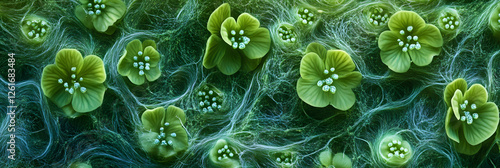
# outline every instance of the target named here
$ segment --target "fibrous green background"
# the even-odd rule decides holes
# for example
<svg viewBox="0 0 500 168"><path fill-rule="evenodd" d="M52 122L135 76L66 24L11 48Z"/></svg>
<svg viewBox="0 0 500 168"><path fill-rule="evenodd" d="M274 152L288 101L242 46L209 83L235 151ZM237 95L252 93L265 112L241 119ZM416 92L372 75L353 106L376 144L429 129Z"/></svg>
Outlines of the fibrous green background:
<svg viewBox="0 0 500 168"><path fill-rule="evenodd" d="M343 152L353 160L353 167L383 167L373 150L377 140L386 133L398 133L413 146L414 155L408 167L492 167L500 164L500 155L496 145L486 149L473 156L457 154L447 137L444 128L446 105L443 100L443 90L447 84L457 78L464 78L469 84L478 83L484 85L489 94L489 101L500 104L500 44L488 28L489 11L500 1L449 1L411 2L396 0L385 1L398 10L409 10L417 12L427 23L437 25L438 12L445 7L454 7L461 16L460 34L453 39L445 40L441 54L435 57L430 65L423 67L412 66L408 72L400 74L392 72L381 61L377 41L379 33L387 28L376 30L369 26L362 11L375 2L343 0L338 6L331 0L288 1L258 0L211 1L199 0L168 0L164 1L148 0L124 0L128 10L114 35L106 35L85 28L72 12L79 1L39 0L35 1L1 0L0 5L0 72L2 85L7 86L7 53L15 53L17 114L16 119L16 161L7 160L6 143L9 139L7 109L7 87L0 88L1 129L0 133L1 167L65 167L74 162L87 162L96 167L153 167L158 166L179 167L211 167L208 152L218 139L225 138L241 150L240 159L242 167L271 167L276 165L272 153L282 151L296 151L296 167L311 167L319 164L317 157L321 151L331 147L333 153ZM202 65L206 42L210 34L205 26L212 11L224 2L230 3L233 18L244 12L250 13L261 21L261 26L270 29L272 41L271 50L257 70L249 73L239 72L230 76L223 75L216 68L207 70ZM62 116L60 109L44 96L40 84L42 71L45 66L53 63L56 53L63 48L75 48L85 55L97 55L103 59L107 75L105 99L101 107L87 115L72 119ZM345 113L330 109L319 109L311 108L299 99L295 89L299 74L299 65L307 44L318 41L329 49L337 48L349 53L363 77L360 86L354 89L357 99L355 105ZM140 117L145 109L175 105L185 110L187 121L185 126L188 133L189 149L172 162L160 163L153 160L139 147L137 133L141 126ZM161 63L162 76L154 82L137 87L117 73L116 66L127 43L135 39L154 39L162 56ZM318 24L311 28L296 26L298 38L297 46L284 47L276 33L281 23L296 23L296 9L304 4L323 11ZM26 42L19 27L23 17L33 13L46 18L53 28L45 42L37 46ZM224 92L225 112L209 114L201 112L195 90L203 83L210 83Z"/></svg>

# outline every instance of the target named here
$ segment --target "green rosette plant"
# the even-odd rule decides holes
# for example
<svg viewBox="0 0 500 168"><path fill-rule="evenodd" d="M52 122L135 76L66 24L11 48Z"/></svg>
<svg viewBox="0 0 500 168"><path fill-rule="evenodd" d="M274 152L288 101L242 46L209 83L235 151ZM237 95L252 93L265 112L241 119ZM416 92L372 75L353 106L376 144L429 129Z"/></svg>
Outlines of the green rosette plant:
<svg viewBox="0 0 500 168"><path fill-rule="evenodd" d="M230 16L230 8L229 4L225 3L220 6L211 14L207 24L207 28L210 32L212 34L207 41L206 49L203 61L203 66L208 69L210 69L216 66L224 75L231 75L235 73L239 70L246 71L252 71L260 64L261 58L265 56L270 49L271 40L268 28L260 28L260 22L254 17L247 13L241 14L236 20Z"/></svg>
<svg viewBox="0 0 500 168"><path fill-rule="evenodd" d="M441 10L439 15L438 22L439 27L443 35L444 34L454 34L456 35L459 30L460 26L462 22L459 13L458 15L458 11L452 8L446 8L442 10Z"/></svg>
<svg viewBox="0 0 500 168"><path fill-rule="evenodd" d="M321 152L318 157L321 164L321 167L329 168L333 167L334 168L351 168L352 166L352 162L350 158L343 153L337 153L334 155L333 155L331 150L330 149L326 149L326 150Z"/></svg>
<svg viewBox="0 0 500 168"><path fill-rule="evenodd" d="M106 75L103 62L100 58L94 55L90 55L83 58L80 52L74 49L62 49L57 53L54 64L47 65L43 70L41 82L41 86L44 94L46 96L59 107L61 108L68 117L76 117L80 115L94 110L101 106L106 88L103 83L106 79Z"/></svg>
<svg viewBox="0 0 500 168"><path fill-rule="evenodd" d="M160 62L161 57L157 49L156 43L152 40L146 40L142 43L137 39L130 42L126 47L124 54L120 59L117 65L117 70L120 75L128 77L131 82L136 85L141 85L145 83L145 79L151 82L157 80L161 75L160 66L159 62Z"/></svg>
<svg viewBox="0 0 500 168"><path fill-rule="evenodd" d="M51 30L49 23L46 19L41 17L34 14L33 14L26 16L23 20L21 24L21 29L22 33L28 42L34 43L36 44L44 42L49 34Z"/></svg>
<svg viewBox="0 0 500 168"><path fill-rule="evenodd" d="M378 145L378 152L377 150L378 156L380 161L386 165L392 167L400 167L405 165L410 161L413 156L412 146L399 135L392 135L388 134L383 136Z"/></svg>
<svg viewBox="0 0 500 168"><path fill-rule="evenodd" d="M352 71L355 69L355 65L350 56L345 51L339 50L326 50L321 44L315 43L311 43L306 50L306 55L302 58L300 66L300 77L297 83L297 92L301 100L314 107L326 107L327 105L331 105L337 109L345 111L351 108L355 102L355 95L352 89L360 84L362 76L358 71Z"/></svg>
<svg viewBox="0 0 500 168"><path fill-rule="evenodd" d="M467 91L467 84L465 80L461 78L459 78L447 85L444 92L444 99L448 108L445 123L445 128L447 135L452 141L458 153L464 153L462 154L472 155L476 153L480 150L482 143L492 136L496 132L499 121L499 114L497 105L492 102L487 102L488 98L488 94L485 88L479 84L473 84Z"/></svg>
<svg viewBox="0 0 500 168"><path fill-rule="evenodd" d="M237 168L242 166L240 166L239 157L239 150L231 145L227 141L223 139L219 139L215 144L210 151L209 156L209 158L212 163L213 164L218 167L229 168Z"/></svg>
<svg viewBox="0 0 500 168"><path fill-rule="evenodd" d="M139 142L143 149L151 156L161 162L168 161L178 154L188 149L188 140L187 133L183 126L186 121L186 117L184 111L176 106L171 105L165 110L162 106L151 110L146 110L141 117L141 119L143 126L144 132L139 133Z"/></svg>
<svg viewBox="0 0 500 168"><path fill-rule="evenodd" d="M425 22L417 13L409 11L399 11L390 17L388 24L390 31L385 31L379 35L378 45L381 51L380 53L382 61L385 64L393 71L399 73L403 73L409 70L411 62L418 66L425 66L430 64L434 56L439 55L443 44L443 40L439 30L435 25L427 24Z"/></svg>
<svg viewBox="0 0 500 168"><path fill-rule="evenodd" d="M123 17L126 11L126 6L124 2L120 0L80 0L81 5L77 6L74 12L76 16L83 24L83 25L89 29L94 29L99 32L109 34L113 34L116 29L116 25L119 20Z"/></svg>

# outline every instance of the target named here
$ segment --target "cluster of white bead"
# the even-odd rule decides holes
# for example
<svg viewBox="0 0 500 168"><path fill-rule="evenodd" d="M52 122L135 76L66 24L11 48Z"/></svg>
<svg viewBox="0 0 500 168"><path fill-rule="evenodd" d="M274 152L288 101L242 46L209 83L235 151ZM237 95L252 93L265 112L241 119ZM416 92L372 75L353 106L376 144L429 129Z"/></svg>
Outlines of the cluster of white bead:
<svg viewBox="0 0 500 168"><path fill-rule="evenodd" d="M144 70L149 71L150 69L150 65L149 60L150 62L150 57L148 56L143 56L143 52L141 51L140 50L137 54L139 55L133 57L134 62L133 63L133 67L139 69L139 75L142 76L145 74Z"/></svg>
<svg viewBox="0 0 500 168"><path fill-rule="evenodd" d="M336 68L332 67L328 70L324 70L324 74L329 76L327 78L323 80L320 80L317 82L317 86L323 88L321 89L325 92L329 92L333 94L337 93L336 92L336 88L333 84L333 80L337 80L339 78L338 74L334 73L335 69Z"/></svg>
<svg viewBox="0 0 500 168"><path fill-rule="evenodd" d="M469 100L465 100L463 104L460 104L460 109L464 111L464 115L465 116L461 116L460 120L463 122L464 121L466 121L468 125L472 124L474 119L478 119L478 117L479 117L477 113L473 113L472 116L469 111L465 111L467 109L468 101ZM476 104L471 104L470 108L471 110L475 110L477 108Z"/></svg>
<svg viewBox="0 0 500 168"><path fill-rule="evenodd" d="M377 26L385 25L388 22L389 18L389 14L386 12L384 12L384 9L380 7L374 7L369 14L369 22L374 25Z"/></svg>
<svg viewBox="0 0 500 168"><path fill-rule="evenodd" d="M288 28L284 26L281 26L278 30L278 34L282 41L289 42L296 42L296 36L295 32L291 29Z"/></svg>
<svg viewBox="0 0 500 168"><path fill-rule="evenodd" d="M47 34L48 26L47 22L42 20L27 20L29 21L25 21L25 23L29 28L30 30L27 35L31 39L35 38L39 38L43 37Z"/></svg>
<svg viewBox="0 0 500 168"><path fill-rule="evenodd" d="M222 108L222 96L218 93L212 90L210 87L206 86L202 89L203 90L198 91L198 95L199 99L200 100L199 105L203 112L206 113L208 112L211 113Z"/></svg>
<svg viewBox="0 0 500 168"><path fill-rule="evenodd" d="M279 164L283 164L287 166L291 166L292 164L292 155L289 153L287 152L282 154L276 158L276 162Z"/></svg>
<svg viewBox="0 0 500 168"><path fill-rule="evenodd" d="M223 158L224 159L230 158L235 156L235 155L231 149L229 149L228 145L223 145L225 146L217 150L218 156L217 158L220 162Z"/></svg>
<svg viewBox="0 0 500 168"><path fill-rule="evenodd" d="M418 41L418 36L412 36L411 33L413 29L413 26L408 26L406 30L400 30L400 35L405 36L403 35L408 35L406 39L397 39L398 43L399 46L402 47L402 51L404 52L408 52L408 50L412 50L417 49L415 50L420 50L422 46L421 45Z"/></svg>
<svg viewBox="0 0 500 168"><path fill-rule="evenodd" d="M174 144L172 140L168 140L168 142L166 138L167 136L164 131L165 128L164 127L160 127L160 134L156 137L158 138L154 140L154 144L159 145L165 146L170 145ZM177 136L175 132L174 133L170 133L170 136L174 138ZM166 127L170 125L168 122L165 122L164 125Z"/></svg>
<svg viewBox="0 0 500 168"><path fill-rule="evenodd" d="M444 25L444 29L451 30L453 30L459 26L460 22L460 21L456 19L459 19L449 14L447 15L442 15L441 20Z"/></svg>
<svg viewBox="0 0 500 168"><path fill-rule="evenodd" d="M88 3L87 6L86 14L91 16L95 14L96 15L100 15L102 12L106 7L106 6L103 2L102 4L102 0L93 0L93 3L91 2Z"/></svg>
<svg viewBox="0 0 500 168"><path fill-rule="evenodd" d="M231 30L230 33L232 35L230 39L230 40L232 44L233 49L237 49L237 48L241 49L245 49L246 45L250 42L250 38L246 36L244 36L245 32L244 30L239 30L238 35L236 30Z"/></svg>
<svg viewBox="0 0 500 168"><path fill-rule="evenodd" d="M76 67L71 67L71 71L72 73L70 77L71 77L71 80L66 82L62 79L63 78L58 79L58 83L63 85L65 87L65 91L69 93L69 94L73 94L76 92L74 91L80 90L81 93L86 93L87 89L85 87L81 86L79 82L83 81L83 77L81 77L77 79L76 72ZM69 82L71 83L68 83Z"/></svg>
<svg viewBox="0 0 500 168"><path fill-rule="evenodd" d="M387 144L389 148L389 152L387 157L389 158L396 157L405 158L405 157L409 151L409 149L407 148L402 147L401 142L400 140L393 140Z"/></svg>
<svg viewBox="0 0 500 168"><path fill-rule="evenodd" d="M297 15L299 16L301 23L305 24L305 25L307 24L312 25L314 20L316 19L316 18L310 9L304 8L301 9L300 8Z"/></svg>

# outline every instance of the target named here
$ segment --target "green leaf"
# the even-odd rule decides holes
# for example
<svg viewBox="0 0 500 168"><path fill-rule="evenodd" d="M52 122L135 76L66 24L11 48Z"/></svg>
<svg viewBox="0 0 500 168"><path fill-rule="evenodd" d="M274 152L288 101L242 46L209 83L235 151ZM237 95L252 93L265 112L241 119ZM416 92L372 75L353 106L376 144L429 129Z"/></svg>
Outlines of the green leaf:
<svg viewBox="0 0 500 168"><path fill-rule="evenodd" d="M227 49L229 50L226 50L225 54L221 59L221 60L217 66L220 71L224 74L227 75L231 75L237 72L241 67L241 57L237 51L238 50L231 49Z"/></svg>
<svg viewBox="0 0 500 168"><path fill-rule="evenodd" d="M145 72L145 76L147 80L151 82L157 80L161 75L160 66L155 66L157 67L151 67L150 70L146 70Z"/></svg>
<svg viewBox="0 0 500 168"><path fill-rule="evenodd" d="M225 19L229 17L230 17L230 7L228 3L225 3L221 5L215 10L213 12L210 16L207 24L207 28L211 33L212 34L216 34L216 35L220 33L221 26Z"/></svg>
<svg viewBox="0 0 500 168"><path fill-rule="evenodd" d="M408 26L412 26L413 28L412 32L416 32L426 26L425 22L417 13L410 11L399 11L392 15L388 22L388 25L391 31L400 32L398 31L403 30L407 31Z"/></svg>
<svg viewBox="0 0 500 168"><path fill-rule="evenodd" d="M464 134L465 138L469 144L473 145L477 145L483 142L490 137L496 132L499 121L499 115L498 108L495 103L489 102L480 106L476 110L472 110L471 113L478 113L478 119L474 119L472 124L463 123Z"/></svg>
<svg viewBox="0 0 500 168"><path fill-rule="evenodd" d="M333 160L332 160L334 168L350 168L352 167L352 163L350 158L343 153L338 153L333 156Z"/></svg>
<svg viewBox="0 0 500 168"><path fill-rule="evenodd" d="M470 104L471 103L478 105L476 106L480 106L488 101L488 94L486 90L482 85L478 84L474 84L465 92L464 97L464 99L468 100Z"/></svg>
<svg viewBox="0 0 500 168"><path fill-rule="evenodd" d="M319 159L322 166L327 167L331 165L332 165L332 153L330 149L329 149L322 151L319 155Z"/></svg>
<svg viewBox="0 0 500 168"><path fill-rule="evenodd" d="M447 85L444 92L444 99L448 107L451 107L451 100L454 95L456 90L461 90L462 93L466 91L467 91L467 83L463 78L460 78L456 79Z"/></svg>
<svg viewBox="0 0 500 168"><path fill-rule="evenodd" d="M88 16L85 12L85 10L86 6L82 5L80 5L76 7L74 12L76 16L81 22L83 25L89 29L93 29L94 27L92 20L92 17Z"/></svg>
<svg viewBox="0 0 500 168"><path fill-rule="evenodd" d="M445 130L448 137L452 140L458 143L460 143L459 137L459 133L458 131L461 126L461 121L457 120L454 116L454 115L453 111L451 107L449 107L447 113L445 121Z"/></svg>
<svg viewBox="0 0 500 168"><path fill-rule="evenodd" d="M175 152L179 152L184 151L188 148L188 139L186 131L180 124L176 124L178 125L173 125L166 127L165 128L165 132L166 132L168 136L167 135L166 141L172 140L173 144L172 143L172 147ZM173 137L172 138L171 133L175 133L177 137Z"/></svg>
<svg viewBox="0 0 500 168"><path fill-rule="evenodd" d="M112 26L121 18L122 18L125 13L126 9L126 7L123 1L119 0L108 0L105 2L106 8L104 11L103 9L101 14L96 16L93 22L95 29L99 32L106 32L107 28L111 26Z"/></svg>
<svg viewBox="0 0 500 168"><path fill-rule="evenodd" d="M120 58L118 63L117 66L118 73L122 76L128 76L133 68L133 58L130 58L126 56L127 54L127 52L126 49L124 55Z"/></svg>
<svg viewBox="0 0 500 168"><path fill-rule="evenodd" d="M142 53L143 49L142 44L140 40L136 39L132 41L127 44L126 49L127 53L126 57L130 58L128 59L133 59L134 56L137 56L139 51L141 51Z"/></svg>
<svg viewBox="0 0 500 168"><path fill-rule="evenodd" d="M143 45L143 49L144 51L146 47L150 46L154 48L156 50L157 50L157 46L155 41L153 40L145 40L144 42L143 40L142 47Z"/></svg>
<svg viewBox="0 0 500 168"><path fill-rule="evenodd" d="M423 28L418 30L414 35L418 36L418 42L421 44L426 44L433 47L439 47L439 48L443 45L443 41L442 36L439 30L436 26L429 24L428 24Z"/></svg>
<svg viewBox="0 0 500 168"><path fill-rule="evenodd" d="M356 87L359 85L362 78L362 74L357 71L353 71L346 74L341 75L338 80L333 80L333 85L337 86L341 86L343 88L348 88L348 89Z"/></svg>
<svg viewBox="0 0 500 168"><path fill-rule="evenodd" d="M340 76L348 73L353 71L355 69L355 65L350 56L345 51L341 50L328 50L327 53L325 61L325 69L329 69L333 67L336 68L334 72Z"/></svg>
<svg viewBox="0 0 500 168"><path fill-rule="evenodd" d="M344 87L340 85L336 85L336 93L331 96L332 98L329 99L332 106L340 110L345 111L349 109L354 105L356 98L354 92L349 88ZM330 94L329 91L328 94Z"/></svg>
<svg viewBox="0 0 500 168"><path fill-rule="evenodd" d="M207 41L206 50L204 56L203 62L203 66L208 69L210 69L216 66L220 62L224 55L225 55L226 51L231 49L223 40L216 35L212 34Z"/></svg>
<svg viewBox="0 0 500 168"><path fill-rule="evenodd" d="M127 76L130 81L134 84L136 85L140 85L144 84L145 80L145 77L144 76L140 76L139 73L139 69L135 68L133 68L130 70L130 74Z"/></svg>
<svg viewBox="0 0 500 168"><path fill-rule="evenodd" d="M378 40L378 44L379 48L383 51L397 50L401 50L402 48L399 44L398 39L404 39L401 35L393 31L385 31L381 33Z"/></svg>
<svg viewBox="0 0 500 168"><path fill-rule="evenodd" d="M56 55L55 64L63 71L64 71L69 74L71 72L72 67L76 67L76 71L74 73L78 74L82 68L83 64L83 58L79 51L78 51L74 49L61 49Z"/></svg>
<svg viewBox="0 0 500 168"><path fill-rule="evenodd" d="M242 51L249 59L256 59L264 57L269 51L271 45L271 41L268 29L264 28L257 28L248 36L251 40Z"/></svg>
<svg viewBox="0 0 500 168"><path fill-rule="evenodd" d="M434 47L427 44L422 43L421 45L421 49L419 50L413 49L415 50L409 50L408 52L414 64L418 66L424 66L429 65L432 61L433 57L439 55L441 48L439 47Z"/></svg>
<svg viewBox="0 0 500 168"><path fill-rule="evenodd" d="M321 87L317 87L317 81L315 80L310 80L300 77L297 83L297 92L300 99L302 100L306 103L314 107L324 107L328 105L333 98L333 95L328 92L324 92Z"/></svg>
<svg viewBox="0 0 500 168"><path fill-rule="evenodd" d="M301 77L308 80L312 80L317 82L318 80L322 80L324 71L325 70L324 63L320 57L315 53L308 53L302 58L300 66L300 73Z"/></svg>
<svg viewBox="0 0 500 168"><path fill-rule="evenodd" d="M452 143L458 153L460 153L468 155L473 155L475 154L481 149L482 145L482 144L475 145L471 145L468 143L467 142L464 136L462 135L463 136L459 136L461 144L454 141L452 141ZM463 130L464 129L460 128L459 132L462 132Z"/></svg>
<svg viewBox="0 0 500 168"><path fill-rule="evenodd" d="M451 100L451 106L455 116L458 121L460 118L460 103L461 105L464 101L463 93L459 90L456 90L454 95Z"/></svg>
<svg viewBox="0 0 500 168"><path fill-rule="evenodd" d="M82 84L92 83L93 84L98 84L103 83L106 79L106 75L104 65L102 59L94 55L88 55L90 56L86 56L83 60L83 64L82 68L80 72L77 76L83 77L83 81L79 82Z"/></svg>
<svg viewBox="0 0 500 168"><path fill-rule="evenodd" d="M185 114L183 110L175 106L171 105L167 108L163 122L168 122L172 125L180 125L185 123L186 121Z"/></svg>
<svg viewBox="0 0 500 168"><path fill-rule="evenodd" d="M68 74L60 69L54 64L50 64L44 68L42 74L41 85L44 95L51 99L58 107L62 107L69 104L71 100L71 95L64 90L63 84L58 83L58 79L62 79L67 82L69 81Z"/></svg>
<svg viewBox="0 0 500 168"><path fill-rule="evenodd" d="M156 108L151 110L147 110L142 114L141 119L143 126L143 128L147 131L155 132L159 133L159 128L163 126L162 120L165 118L165 109L162 107L158 107Z"/></svg>
<svg viewBox="0 0 500 168"><path fill-rule="evenodd" d="M312 52L316 53L322 60L325 60L327 53L327 51L324 46L316 42L313 42L309 44L306 49L306 54Z"/></svg>
<svg viewBox="0 0 500 168"><path fill-rule="evenodd" d="M153 155L158 152L158 145L153 143L159 134L156 132L147 132L145 133L139 133L138 139L139 137L139 142L142 148L148 153Z"/></svg>
<svg viewBox="0 0 500 168"><path fill-rule="evenodd" d="M241 61L242 63L240 71L245 72L249 72L254 70L260 65L262 58L256 59L250 59L246 57L241 57L242 60Z"/></svg>
<svg viewBox="0 0 500 168"><path fill-rule="evenodd" d="M222 23L222 27L220 33L220 34L222 38L228 45L232 46L232 43L230 39L229 40L229 35L231 30L234 30L238 32L239 29L240 31L240 26L238 25L233 17L229 17Z"/></svg>
<svg viewBox="0 0 500 168"><path fill-rule="evenodd" d="M74 92L72 102L73 109L77 112L83 113L92 111L100 107L103 101L104 95L106 88L103 84L91 84L89 83L84 85L80 85L88 90L84 93L83 93L78 89Z"/></svg>
<svg viewBox="0 0 500 168"><path fill-rule="evenodd" d="M407 72L410 67L411 62L408 53L406 53L401 50L395 49L396 50L381 51L380 55L381 55L382 62L388 66L391 70L398 73L402 73Z"/></svg>
<svg viewBox="0 0 500 168"><path fill-rule="evenodd" d="M237 24L240 26L240 30L244 30L246 35L248 33L253 34L255 30L259 28L260 27L260 23L258 19L247 13L242 13L244 14L239 15L237 20ZM269 34L270 33L267 31L269 33L266 33ZM269 37L269 35L268 35L268 39ZM254 40L252 39L251 39L252 41ZM270 39L269 40L270 42Z"/></svg>
<svg viewBox="0 0 500 168"><path fill-rule="evenodd" d="M156 67L160 61L161 57L158 51L151 46L147 46L146 48L145 46L144 52L144 56L149 56L150 59L149 64L150 62L150 67Z"/></svg>

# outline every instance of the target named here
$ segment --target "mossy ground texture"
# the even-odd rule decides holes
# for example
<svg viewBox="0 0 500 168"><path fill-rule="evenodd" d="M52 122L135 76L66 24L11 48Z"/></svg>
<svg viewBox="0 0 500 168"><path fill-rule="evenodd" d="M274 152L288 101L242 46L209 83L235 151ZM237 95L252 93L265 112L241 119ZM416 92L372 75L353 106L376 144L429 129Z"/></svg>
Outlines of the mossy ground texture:
<svg viewBox="0 0 500 168"><path fill-rule="evenodd" d="M312 167L320 164L317 156L328 147L335 153L342 152L352 159L353 167L384 167L374 150L378 139L387 134L398 134L410 144L414 153L407 167L492 167L500 164L500 155L493 137L485 141L493 145L483 147L477 154L470 156L457 153L445 133L446 104L443 99L443 91L447 84L457 78L463 78L471 85L475 83L482 84L489 93L489 101L500 105L500 42L488 27L490 12L500 1L435 0L430 2L384 1L397 11L404 10L417 12L428 24L438 25L439 11L447 7L455 8L460 15L461 22L458 35L450 39L445 36L441 53L427 66L419 67L412 64L407 73L393 73L381 60L377 43L379 35L387 26L377 29L370 25L363 11L380 2L348 0L334 2L330 0L289 0L285 1L263 0L165 0L125 0L127 11L114 34L108 35L86 28L73 13L78 1L46 0L24 1L0 1L0 84L7 86L7 53L15 53L16 63L16 161L7 158L7 143L10 133L6 130L9 123L6 113L8 87L0 87L0 145L0 167L65 167L75 162L84 162L96 167L214 167L209 158L209 151L219 139L225 139L241 152L238 154L241 167L277 167L273 153L293 150L295 167ZM231 5L232 17L246 12L259 19L261 26L269 29L272 41L271 49L257 69L251 72L238 72L230 76L224 75L215 68L207 70L202 64L207 40L211 33L206 29L208 19L213 10L225 2ZM102 106L88 114L72 119L64 117L61 110L43 94L40 83L43 67L53 63L57 52L64 48L75 48L84 55L96 55L103 60L107 77L105 84L107 88ZM317 41L328 49L341 49L349 54L363 77L360 86L353 89L357 99L352 109L342 112L330 107L319 109L309 106L300 100L296 91L300 63L307 45ZM189 148L166 164L156 161L141 149L137 134L142 126L141 117L144 110L175 105L185 111ZM127 44L135 39L156 41L161 58L161 76L156 81L137 86L117 73L116 66ZM43 43L37 44L26 42L20 28L23 17L33 14L46 18L52 29ZM224 93L223 110L212 113L203 113L196 90L209 83ZM303 6L321 11L312 27L299 23L296 12ZM283 23L294 25L298 40L292 45L283 45L277 31Z"/></svg>

